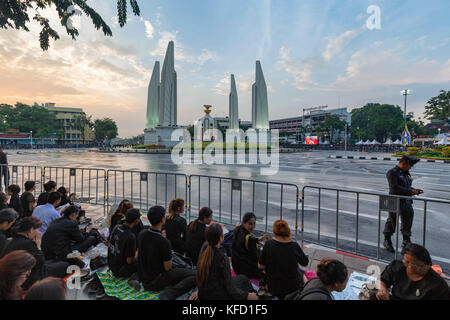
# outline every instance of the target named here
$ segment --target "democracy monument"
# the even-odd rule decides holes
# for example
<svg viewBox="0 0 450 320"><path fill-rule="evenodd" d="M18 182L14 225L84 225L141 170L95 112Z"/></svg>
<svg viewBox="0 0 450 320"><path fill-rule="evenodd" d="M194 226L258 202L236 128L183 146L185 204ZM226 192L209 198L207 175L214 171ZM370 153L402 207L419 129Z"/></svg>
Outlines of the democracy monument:
<svg viewBox="0 0 450 320"><path fill-rule="evenodd" d="M177 74L175 69L174 46L174 42L170 40L166 53L161 73L160 70L160 62L156 60L153 70L148 88L148 92L146 122L146 127L144 131L144 143L147 145L160 145L170 149L180 141L171 141L172 132L177 129L184 128L177 124ZM260 61L256 61L256 71L255 82L252 86L252 128L258 132L269 132L268 102L267 88ZM226 127L229 130L238 131L240 127L238 100L235 77L232 73L231 78L231 85L229 97L229 115ZM206 116L195 122L195 132L198 132L209 129L218 129L214 120L210 115L210 110L211 106L208 106Z"/></svg>

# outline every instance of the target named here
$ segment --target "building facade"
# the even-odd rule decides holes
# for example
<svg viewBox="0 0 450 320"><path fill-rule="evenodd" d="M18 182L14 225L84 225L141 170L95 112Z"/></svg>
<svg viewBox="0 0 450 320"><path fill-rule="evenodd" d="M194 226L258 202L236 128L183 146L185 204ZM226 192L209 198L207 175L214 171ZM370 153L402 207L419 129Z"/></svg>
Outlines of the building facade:
<svg viewBox="0 0 450 320"><path fill-rule="evenodd" d="M79 117L85 115L82 108L76 108L56 107L56 103L44 103L42 107L55 114L57 121L60 121L62 123L64 134L61 140L62 144L87 144L91 143L95 140L95 136L93 131L88 127L82 128L78 120Z"/></svg>
<svg viewBox="0 0 450 320"><path fill-rule="evenodd" d="M283 134L289 137L295 137L298 141L303 142L305 136L314 135L318 125L326 120L327 115L338 115L341 121L346 121L350 127L351 121L351 113L347 111L347 108L328 109L328 106L321 106L323 107L312 108L312 110L301 116L270 121L270 129L278 129L280 133L285 133ZM345 132L339 132L333 136L333 140L338 143L340 139L345 139Z"/></svg>

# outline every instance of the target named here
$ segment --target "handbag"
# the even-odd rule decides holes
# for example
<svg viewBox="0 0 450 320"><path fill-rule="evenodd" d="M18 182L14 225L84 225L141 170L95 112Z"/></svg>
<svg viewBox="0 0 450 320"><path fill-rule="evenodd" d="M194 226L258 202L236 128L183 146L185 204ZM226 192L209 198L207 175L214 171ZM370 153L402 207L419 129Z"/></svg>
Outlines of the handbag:
<svg viewBox="0 0 450 320"><path fill-rule="evenodd" d="M378 293L378 289L376 289L376 285L373 283L368 283L364 284L362 289L360 293L359 294L359 299L362 300L377 300L376 295Z"/></svg>
<svg viewBox="0 0 450 320"><path fill-rule="evenodd" d="M181 268L194 269L193 264L190 258L188 257L186 257L177 252L173 251L172 252L172 267L175 268Z"/></svg>

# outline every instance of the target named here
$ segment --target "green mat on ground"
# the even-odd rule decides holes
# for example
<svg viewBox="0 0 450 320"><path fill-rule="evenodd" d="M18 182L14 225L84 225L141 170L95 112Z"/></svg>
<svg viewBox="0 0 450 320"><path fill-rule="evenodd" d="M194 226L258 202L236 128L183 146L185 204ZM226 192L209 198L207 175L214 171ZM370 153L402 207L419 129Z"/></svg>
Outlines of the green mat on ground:
<svg viewBox="0 0 450 320"><path fill-rule="evenodd" d="M144 291L142 287L141 291L137 291L128 284L128 279L122 278L116 278L113 276L111 271L103 272L104 273L97 272L97 275L101 282L104 288L106 295L109 296L118 298L120 300L159 300L159 292Z"/></svg>

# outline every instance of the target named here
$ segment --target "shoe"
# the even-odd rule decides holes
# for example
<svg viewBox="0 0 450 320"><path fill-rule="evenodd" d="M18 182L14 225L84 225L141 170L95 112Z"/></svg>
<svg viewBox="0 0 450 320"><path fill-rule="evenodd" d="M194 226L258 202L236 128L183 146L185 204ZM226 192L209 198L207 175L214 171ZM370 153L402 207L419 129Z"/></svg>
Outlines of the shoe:
<svg viewBox="0 0 450 320"><path fill-rule="evenodd" d="M391 239L385 239L383 245L384 247L388 252L395 253L395 249L393 247Z"/></svg>
<svg viewBox="0 0 450 320"><path fill-rule="evenodd" d="M137 291L139 292L140 290L140 285L139 281L135 280L128 280L128 284Z"/></svg>
<svg viewBox="0 0 450 320"><path fill-rule="evenodd" d="M97 300L103 299L106 295L105 291L102 285L96 292L96 296L95 296Z"/></svg>
<svg viewBox="0 0 450 320"><path fill-rule="evenodd" d="M65 257L68 259L73 259L77 258L81 260L83 259L83 257L80 253L76 252L73 252L69 254Z"/></svg>
<svg viewBox="0 0 450 320"><path fill-rule="evenodd" d="M402 243L402 248L404 249L407 245L411 243L411 240L408 238L404 238L403 242Z"/></svg>

